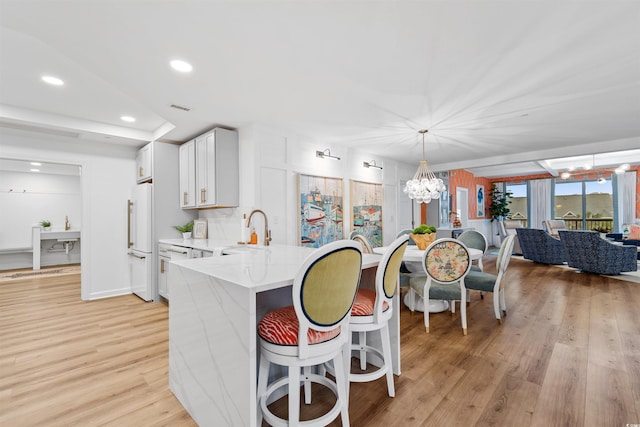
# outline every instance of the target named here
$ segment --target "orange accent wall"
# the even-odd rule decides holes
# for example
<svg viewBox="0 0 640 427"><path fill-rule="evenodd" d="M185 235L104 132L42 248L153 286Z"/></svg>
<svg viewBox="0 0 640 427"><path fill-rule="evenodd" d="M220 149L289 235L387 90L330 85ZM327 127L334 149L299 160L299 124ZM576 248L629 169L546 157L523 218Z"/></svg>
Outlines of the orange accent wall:
<svg viewBox="0 0 640 427"><path fill-rule="evenodd" d="M466 170L460 169L458 170L451 170L449 176L449 187L450 197L452 197L452 204L454 212L457 208L456 201L457 188L460 187L468 189L468 197L469 219L490 219L488 212L488 207L491 203L488 199L488 195L491 188L491 180L483 177L476 177L470 172ZM477 197L477 185L481 185L484 186L484 216L478 216L477 211L478 206Z"/></svg>

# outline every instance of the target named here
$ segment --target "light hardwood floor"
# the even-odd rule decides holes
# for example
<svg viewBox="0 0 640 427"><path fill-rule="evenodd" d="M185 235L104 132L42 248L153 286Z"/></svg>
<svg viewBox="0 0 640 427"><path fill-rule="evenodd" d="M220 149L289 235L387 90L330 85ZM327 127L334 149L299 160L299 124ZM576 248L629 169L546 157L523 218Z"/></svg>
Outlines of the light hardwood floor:
<svg viewBox="0 0 640 427"><path fill-rule="evenodd" d="M406 308L401 313L402 375L396 378L396 398L387 398L385 380L351 386L350 414L352 426L622 426L640 421L640 284L601 277L514 259L509 266L507 296L508 315L500 326L493 317L490 293L482 301L476 292L468 309L469 333L463 337L459 317L444 313L432 314L430 334L424 332L421 313L410 314ZM116 425L121 426L195 425L168 389L168 307L161 303L144 303L133 295L94 301L80 301L79 275L50 278L36 278L0 283L0 426ZM326 391L315 387L312 409L303 408L303 415L332 404ZM275 412L286 412L285 398L273 404ZM486 257L487 270L494 268L495 257Z"/></svg>

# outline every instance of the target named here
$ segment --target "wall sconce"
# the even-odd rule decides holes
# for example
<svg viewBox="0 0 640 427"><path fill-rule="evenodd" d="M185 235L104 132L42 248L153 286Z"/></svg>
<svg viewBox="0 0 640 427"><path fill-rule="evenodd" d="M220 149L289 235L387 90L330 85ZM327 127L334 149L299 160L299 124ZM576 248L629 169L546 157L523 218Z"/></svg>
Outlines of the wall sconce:
<svg viewBox="0 0 640 427"><path fill-rule="evenodd" d="M368 162L363 162L363 167L368 168L376 168L381 170L384 168L381 166L377 165L375 160L372 160Z"/></svg>
<svg viewBox="0 0 640 427"><path fill-rule="evenodd" d="M326 158L334 160L340 160L340 157L334 156L330 154L330 149L328 148L323 151L316 151L316 157L324 159Z"/></svg>

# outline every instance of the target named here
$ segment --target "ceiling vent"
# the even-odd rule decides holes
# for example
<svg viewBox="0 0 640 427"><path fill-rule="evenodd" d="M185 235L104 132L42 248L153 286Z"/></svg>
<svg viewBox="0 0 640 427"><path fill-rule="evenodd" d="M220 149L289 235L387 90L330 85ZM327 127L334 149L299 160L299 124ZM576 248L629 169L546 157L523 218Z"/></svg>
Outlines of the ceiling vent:
<svg viewBox="0 0 640 427"><path fill-rule="evenodd" d="M187 111L187 112L191 110L191 108L183 106L182 106L175 104L171 104L170 107L173 108L185 111Z"/></svg>

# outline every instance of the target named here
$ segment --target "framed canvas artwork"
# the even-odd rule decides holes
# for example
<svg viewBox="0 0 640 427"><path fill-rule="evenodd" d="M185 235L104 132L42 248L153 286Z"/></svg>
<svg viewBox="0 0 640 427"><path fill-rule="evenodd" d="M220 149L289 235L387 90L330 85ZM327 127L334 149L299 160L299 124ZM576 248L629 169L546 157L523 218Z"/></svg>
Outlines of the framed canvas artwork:
<svg viewBox="0 0 640 427"><path fill-rule="evenodd" d="M194 220L193 231L193 238L196 239L206 239L207 237L207 221L205 220Z"/></svg>
<svg viewBox="0 0 640 427"><path fill-rule="evenodd" d="M343 238L343 179L335 178L298 174L298 223L299 241L301 246L317 248L329 243Z"/></svg>
<svg viewBox="0 0 640 427"><path fill-rule="evenodd" d="M482 185L476 185L477 209L477 217L484 217L485 215L485 199L484 186Z"/></svg>
<svg viewBox="0 0 640 427"><path fill-rule="evenodd" d="M377 184L352 180L350 182L350 194L352 221L352 232L358 233L366 237L373 247L379 247L383 245L382 230L383 232L382 217L383 195L383 188L382 184Z"/></svg>

